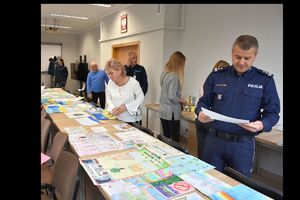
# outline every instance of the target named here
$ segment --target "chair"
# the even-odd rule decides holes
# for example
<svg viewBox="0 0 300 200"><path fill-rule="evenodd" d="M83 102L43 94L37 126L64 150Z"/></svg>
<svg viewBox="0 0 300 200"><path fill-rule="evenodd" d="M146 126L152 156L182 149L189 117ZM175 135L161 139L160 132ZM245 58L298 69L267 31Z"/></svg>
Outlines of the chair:
<svg viewBox="0 0 300 200"><path fill-rule="evenodd" d="M46 162L46 164L45 165L41 165L41 184L51 184L53 179L53 174L56 167L56 162L60 154L63 150L66 143L68 137L67 134L66 134L62 132L57 132L57 133L54 138L53 145L49 154L50 158L51 157L50 161Z"/></svg>
<svg viewBox="0 0 300 200"><path fill-rule="evenodd" d="M42 189L46 189L47 193L47 195L43 193L41 195L41 199L44 200L48 199L61 200L76 200L79 184L79 162L77 156L72 153L66 151L62 151L59 156L56 163L56 167L54 172L53 175L53 180L52 184L48 184L42 187Z"/></svg>
<svg viewBox="0 0 300 200"><path fill-rule="evenodd" d="M160 133L157 137L158 139L167 144L173 147L182 152L187 154L189 153L188 150L189 149L187 149L182 146L177 142L166 137L161 134Z"/></svg>
<svg viewBox="0 0 300 200"><path fill-rule="evenodd" d="M47 118L47 113L44 108L43 110L42 108L41 113L41 121L46 118Z"/></svg>
<svg viewBox="0 0 300 200"><path fill-rule="evenodd" d="M142 127L144 126L137 124L139 123L132 122L128 122L128 124L146 133L151 136L156 137L157 137L155 133L154 133L149 129L145 127Z"/></svg>
<svg viewBox="0 0 300 200"><path fill-rule="evenodd" d="M229 167L225 167L223 173L232 178L249 187L267 196L276 200L280 200L283 199L283 193L280 191L276 189L270 187L262 183L244 175L233 169Z"/></svg>
<svg viewBox="0 0 300 200"><path fill-rule="evenodd" d="M52 122L48 119L44 119L42 120L41 121L41 152L46 153L49 137L49 131L51 123Z"/></svg>

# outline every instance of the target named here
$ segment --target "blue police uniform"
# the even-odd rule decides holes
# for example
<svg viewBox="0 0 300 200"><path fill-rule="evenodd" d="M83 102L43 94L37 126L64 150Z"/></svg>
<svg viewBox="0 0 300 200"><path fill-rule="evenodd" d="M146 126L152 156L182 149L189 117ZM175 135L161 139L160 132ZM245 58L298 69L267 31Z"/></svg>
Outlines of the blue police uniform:
<svg viewBox="0 0 300 200"><path fill-rule="evenodd" d="M204 94L199 100L195 112L198 115L202 107L230 117L248 120L251 122L258 120L262 121L264 127L263 131L269 132L279 119L280 103L273 76L264 71L253 66L243 74L238 75L233 66L225 68L218 68L211 73L207 78L204 84ZM211 123L211 127L205 141L205 145L203 151L203 160L210 163L215 166L217 170L222 171L226 165L235 169L247 176L251 176L255 146L254 136L259 134L259 132L254 133L247 130L236 124L215 120Z"/></svg>
<svg viewBox="0 0 300 200"><path fill-rule="evenodd" d="M126 75L133 77L139 82L142 90L144 94L145 95L146 95L148 88L147 74L145 68L142 66L138 64L135 65L131 67L126 65L124 66L126 71Z"/></svg>

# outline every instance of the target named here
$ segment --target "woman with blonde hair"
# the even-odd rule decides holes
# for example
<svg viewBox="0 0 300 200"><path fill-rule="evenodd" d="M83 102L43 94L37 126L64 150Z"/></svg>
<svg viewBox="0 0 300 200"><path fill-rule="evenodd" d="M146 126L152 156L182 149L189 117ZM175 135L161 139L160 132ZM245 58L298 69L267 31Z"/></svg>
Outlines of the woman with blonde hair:
<svg viewBox="0 0 300 200"><path fill-rule="evenodd" d="M160 78L161 88L160 103L160 107L159 112L164 136L168 137L177 142L179 142L180 120L181 110L182 104L185 105L187 104L187 101L181 97L181 93L183 88L184 76L184 70L186 58L180 51L175 51L170 57L165 66Z"/></svg>
<svg viewBox="0 0 300 200"><path fill-rule="evenodd" d="M223 68L228 67L231 65L229 63L223 60L220 60L214 65L213 70L217 68Z"/></svg>
<svg viewBox="0 0 300 200"><path fill-rule="evenodd" d="M125 67L118 60L114 59L110 59L105 66L105 70L110 79L107 85L106 91L106 95L107 109L112 115L116 116L119 120L127 122L135 122L141 124L142 115L141 108L144 99L144 95L142 90L138 81L131 77L126 75Z"/></svg>

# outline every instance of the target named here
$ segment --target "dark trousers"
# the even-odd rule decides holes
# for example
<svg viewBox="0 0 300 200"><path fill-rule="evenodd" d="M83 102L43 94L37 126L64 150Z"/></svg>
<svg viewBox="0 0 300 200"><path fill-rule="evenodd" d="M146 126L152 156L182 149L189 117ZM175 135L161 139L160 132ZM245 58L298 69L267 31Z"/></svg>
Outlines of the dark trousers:
<svg viewBox="0 0 300 200"><path fill-rule="evenodd" d="M105 109L105 92L91 92L92 94L92 103L93 101L96 105L99 97L100 104L100 107L103 109Z"/></svg>
<svg viewBox="0 0 300 200"><path fill-rule="evenodd" d="M180 120L174 120L174 115L172 115L172 120L167 120L160 118L161 120L162 127L163 131L163 135L168 138L170 138L175 141L178 142L179 142L180 130Z"/></svg>
<svg viewBox="0 0 300 200"><path fill-rule="evenodd" d="M195 118L195 122L197 138L198 150L198 158L202 159L203 150L205 142L205 139L208 133L209 123L203 123L198 120L198 118Z"/></svg>
<svg viewBox="0 0 300 200"><path fill-rule="evenodd" d="M236 142L226 141L214 136L210 132L206 137L205 144L202 156L204 161L216 167L217 170L222 172L225 166L231 167L246 176L251 177L252 168L253 166L255 146L255 141L254 137L246 141Z"/></svg>

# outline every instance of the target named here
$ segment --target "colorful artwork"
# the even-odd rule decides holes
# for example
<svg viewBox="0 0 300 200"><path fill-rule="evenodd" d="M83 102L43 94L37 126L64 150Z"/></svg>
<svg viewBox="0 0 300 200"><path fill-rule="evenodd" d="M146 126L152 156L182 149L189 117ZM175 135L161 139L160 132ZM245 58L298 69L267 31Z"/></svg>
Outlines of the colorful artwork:
<svg viewBox="0 0 300 200"><path fill-rule="evenodd" d="M141 148L139 149L128 152L124 152L113 155L101 157L96 157L98 163L100 163L103 168L108 171L111 176L113 180L116 180L142 174L160 169L169 167L171 165L159 156L145 148Z"/></svg>
<svg viewBox="0 0 300 200"><path fill-rule="evenodd" d="M131 199L135 200L146 199L157 199L162 200L169 199L185 194L195 191L193 187L179 177L164 169L161 169L138 176L131 177L116 181L113 181L106 183L101 184L101 187L111 196L113 200L125 198L125 197Z"/></svg>
<svg viewBox="0 0 300 200"><path fill-rule="evenodd" d="M231 188L231 186L224 182L210 175L205 172L201 171L197 171L197 172L190 173L188 174L184 174L180 175L181 178L192 185L201 192L206 195L209 196L213 194L224 190L228 188Z"/></svg>
<svg viewBox="0 0 300 200"><path fill-rule="evenodd" d="M252 189L251 188L241 184L240 184L224 190L211 195L210 196L211 199L214 200L253 200L251 199L259 200L263 200L272 199Z"/></svg>
<svg viewBox="0 0 300 200"><path fill-rule="evenodd" d="M173 173L177 175L185 174L201 170L201 171L205 171L213 168L215 167L195 157L190 155L185 154L179 156L167 158L166 160L171 163L170 170Z"/></svg>

